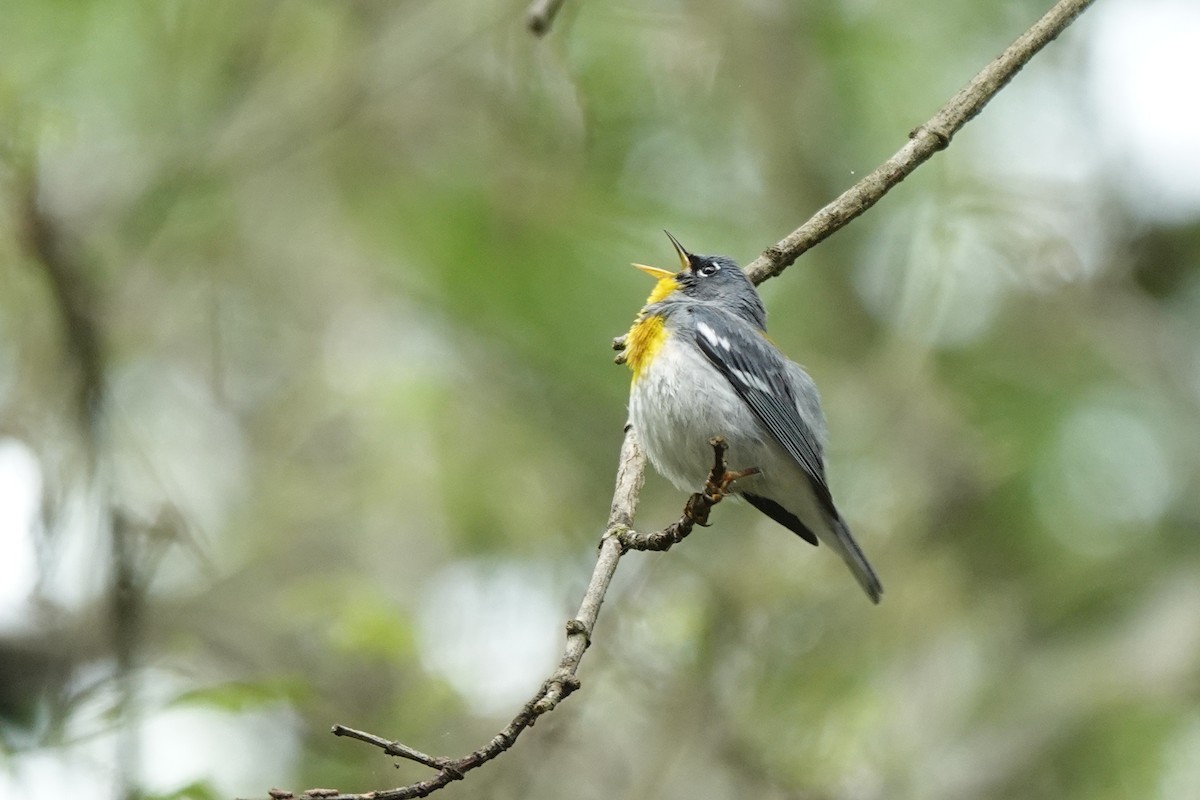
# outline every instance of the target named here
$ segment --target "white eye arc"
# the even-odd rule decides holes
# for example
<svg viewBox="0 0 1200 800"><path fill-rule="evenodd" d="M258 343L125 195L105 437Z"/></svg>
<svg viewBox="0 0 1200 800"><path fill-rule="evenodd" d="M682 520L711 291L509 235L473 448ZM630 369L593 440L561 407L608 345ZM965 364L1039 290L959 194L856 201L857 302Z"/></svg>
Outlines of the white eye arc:
<svg viewBox="0 0 1200 800"><path fill-rule="evenodd" d="M700 268L699 273L701 276L706 277L713 275L720 269L720 265L710 262Z"/></svg>

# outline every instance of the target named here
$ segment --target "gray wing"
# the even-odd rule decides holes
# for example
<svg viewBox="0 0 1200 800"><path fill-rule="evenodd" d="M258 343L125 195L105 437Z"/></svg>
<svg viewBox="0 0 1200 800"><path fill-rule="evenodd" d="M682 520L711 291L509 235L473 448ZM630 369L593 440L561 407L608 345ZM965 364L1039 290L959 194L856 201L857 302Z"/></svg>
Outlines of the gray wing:
<svg viewBox="0 0 1200 800"><path fill-rule="evenodd" d="M828 515L830 544L845 562L873 602L879 603L883 590L880 581L837 511L826 483L822 454L825 430L815 386L799 366L790 362L757 329L740 319L711 306L693 306L694 333L697 346L725 377L774 437L805 471L817 498ZM817 537L794 515L773 500L747 496L748 500L761 511L816 545Z"/></svg>
<svg viewBox="0 0 1200 800"><path fill-rule="evenodd" d="M789 375L800 369L791 363L757 330L745 322L714 307L698 305L689 307L694 321L693 331L697 346L725 377L773 436L805 471L821 504L834 519L839 517L826 481L822 455L824 424L810 379L794 387ZM803 419L798 409L798 402L803 404L813 418L812 423ZM803 398L797 398L797 389L806 394Z"/></svg>

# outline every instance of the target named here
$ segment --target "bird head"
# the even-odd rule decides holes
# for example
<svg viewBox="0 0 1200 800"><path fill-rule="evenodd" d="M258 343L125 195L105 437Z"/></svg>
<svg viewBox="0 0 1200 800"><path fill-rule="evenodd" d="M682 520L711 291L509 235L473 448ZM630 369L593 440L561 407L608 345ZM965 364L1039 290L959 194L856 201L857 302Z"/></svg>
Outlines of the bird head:
<svg viewBox="0 0 1200 800"><path fill-rule="evenodd" d="M715 303L743 316L765 330L765 311L757 292L735 261L725 256L708 256L689 253L671 233L664 231L672 243L680 262L680 270L676 272L641 264L632 264L638 269L655 278L657 282L647 300L647 306L671 298L677 294L690 299Z"/></svg>

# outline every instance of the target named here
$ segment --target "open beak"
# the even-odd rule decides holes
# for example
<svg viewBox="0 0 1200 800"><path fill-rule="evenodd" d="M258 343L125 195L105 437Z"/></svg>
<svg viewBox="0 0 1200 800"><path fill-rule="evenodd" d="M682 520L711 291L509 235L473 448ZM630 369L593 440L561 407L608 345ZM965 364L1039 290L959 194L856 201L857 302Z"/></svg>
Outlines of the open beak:
<svg viewBox="0 0 1200 800"><path fill-rule="evenodd" d="M670 271L656 267L634 263L632 266L644 272L657 280L661 280L673 278L674 274Z"/></svg>
<svg viewBox="0 0 1200 800"><path fill-rule="evenodd" d="M641 264L634 263L633 266L658 280L672 279L675 273L665 269ZM691 256L676 238L668 231L663 230L673 244L680 261L680 266L682 270L688 269L690 265L690 260Z"/></svg>
<svg viewBox="0 0 1200 800"><path fill-rule="evenodd" d="M677 239L668 231L664 230L664 232L668 237L672 243L680 259L681 269L688 269L690 262L690 255Z"/></svg>

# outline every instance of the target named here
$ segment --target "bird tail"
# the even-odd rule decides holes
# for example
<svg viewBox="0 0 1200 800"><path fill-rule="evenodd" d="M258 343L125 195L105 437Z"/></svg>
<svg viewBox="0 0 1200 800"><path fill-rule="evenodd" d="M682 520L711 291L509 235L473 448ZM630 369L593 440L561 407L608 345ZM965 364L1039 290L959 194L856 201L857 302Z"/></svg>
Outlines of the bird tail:
<svg viewBox="0 0 1200 800"><path fill-rule="evenodd" d="M853 537L848 527L836 513L823 513L822 517L826 523L825 527L807 525L797 516L778 503L764 496L743 492L742 497L758 510L785 527L791 530L813 545L823 542L841 557L874 603L879 603L883 592L881 582Z"/></svg>
<svg viewBox="0 0 1200 800"><path fill-rule="evenodd" d="M845 523L838 516L828 520L833 536L826 539L826 543L842 558L873 603L879 604L883 591L882 584Z"/></svg>

